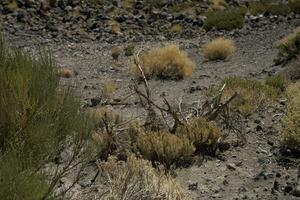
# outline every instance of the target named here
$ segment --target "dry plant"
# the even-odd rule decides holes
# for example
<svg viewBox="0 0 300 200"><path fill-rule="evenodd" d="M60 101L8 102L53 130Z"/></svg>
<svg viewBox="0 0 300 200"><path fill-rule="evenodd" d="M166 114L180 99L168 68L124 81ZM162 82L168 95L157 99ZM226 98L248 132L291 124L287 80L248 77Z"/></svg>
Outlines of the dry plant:
<svg viewBox="0 0 300 200"><path fill-rule="evenodd" d="M226 78L223 82L226 84L226 88L224 89L223 96L221 101L223 101L237 92L237 97L230 105L232 109L244 115L248 115L250 114L259 107L267 103L271 103L275 101L279 94L277 89L273 87L264 84L256 80L243 79L241 78L234 77L230 78Z"/></svg>
<svg viewBox="0 0 300 200"><path fill-rule="evenodd" d="M210 60L224 60L228 58L233 55L236 49L233 41L229 39L226 39L222 37L219 37L209 42L202 47L202 52L203 50L204 57Z"/></svg>
<svg viewBox="0 0 300 200"><path fill-rule="evenodd" d="M178 46L171 44L173 45L169 45L159 48L155 48L144 54L141 59L141 66L145 76L148 78L155 76L160 78L169 79L182 79L187 76L191 75L195 67L195 65L189 58L186 52L180 50ZM135 64L131 68L131 72L135 78L142 78L142 74Z"/></svg>
<svg viewBox="0 0 300 200"><path fill-rule="evenodd" d="M300 149L300 92L299 94L300 88L300 81L297 82L288 86L287 91L288 100L287 109L287 113L285 117L283 119L283 130L282 134L283 138L283 143L292 149Z"/></svg>
<svg viewBox="0 0 300 200"><path fill-rule="evenodd" d="M216 125L215 123L207 121L205 118L199 117L201 118L194 118L190 123L185 126L181 127L178 131L179 138L180 137L187 137L192 143L196 148L197 153L198 152L209 152L213 153L216 149L217 142L221 135L221 131L220 130Z"/></svg>
<svg viewBox="0 0 300 200"><path fill-rule="evenodd" d="M120 47L115 47L111 49L111 55L113 59L117 61L120 55L122 50L121 49Z"/></svg>
<svg viewBox="0 0 300 200"><path fill-rule="evenodd" d="M110 97L117 89L118 88L116 84L113 80L109 79L105 79L107 80L102 81L102 92L101 97L105 100L107 101Z"/></svg>
<svg viewBox="0 0 300 200"><path fill-rule="evenodd" d="M66 78L70 78L75 76L79 74L74 70L66 68L61 68L59 69L58 70L57 75L60 77Z"/></svg>
<svg viewBox="0 0 300 200"><path fill-rule="evenodd" d="M103 181L106 185L108 189L97 197L97 199L111 199L134 200L188 200L187 193L174 179L169 176L159 172L152 167L150 162L142 159L139 159L131 155L126 162L119 162L112 158L109 159L108 162L101 162L97 164L104 180Z"/></svg>
<svg viewBox="0 0 300 200"><path fill-rule="evenodd" d="M293 33L280 40L277 45L278 53L277 58L274 60L276 65L281 64L285 64L289 61L295 58L299 57L300 53L300 44L299 46L300 38L300 26L293 31Z"/></svg>
<svg viewBox="0 0 300 200"><path fill-rule="evenodd" d="M151 132L143 134L139 134L137 141L137 145L139 150L143 157L151 161L157 161L165 165L169 169L172 164L181 163L185 160L187 161L191 157L195 150L194 146L192 144L187 137L179 137L173 134L166 132L161 131L159 132Z"/></svg>
<svg viewBox="0 0 300 200"><path fill-rule="evenodd" d="M210 0L211 5L213 10L217 11L221 11L225 9L227 5L225 1L226 0Z"/></svg>
<svg viewBox="0 0 300 200"><path fill-rule="evenodd" d="M172 33L178 33L182 32L183 28L182 29L182 25L178 24L173 24L175 25L172 25L171 29L170 29Z"/></svg>
<svg viewBox="0 0 300 200"><path fill-rule="evenodd" d="M119 24L117 23L112 23L111 26L111 32L114 34L121 34L121 29Z"/></svg>

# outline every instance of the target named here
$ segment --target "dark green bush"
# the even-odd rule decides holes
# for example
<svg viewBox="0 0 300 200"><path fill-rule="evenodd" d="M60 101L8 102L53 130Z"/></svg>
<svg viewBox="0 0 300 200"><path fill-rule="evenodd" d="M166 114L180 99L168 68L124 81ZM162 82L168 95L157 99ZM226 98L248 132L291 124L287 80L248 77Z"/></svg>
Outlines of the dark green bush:
<svg viewBox="0 0 300 200"><path fill-rule="evenodd" d="M2 39L0 39L0 146L0 200L27 200L52 199L53 195L52 193L60 178L69 170L68 166L63 170L52 176L46 173L43 169L47 163L52 162L59 156L66 143L72 144L70 148L76 159L82 152L83 146L90 133L90 120L81 113L79 109L79 104L72 94L70 90L58 89L58 79L53 62L50 56L44 53L36 59L18 50L10 49L6 47ZM74 164L74 158L70 158L71 165Z"/></svg>
<svg viewBox="0 0 300 200"><path fill-rule="evenodd" d="M214 12L212 11L205 13L205 14L207 18L204 24L204 28L207 30L213 29L211 28L215 27L217 29L225 30L229 31L234 29L241 28L244 26L244 16L246 12L246 8L241 7L239 8L229 10L221 11Z"/></svg>

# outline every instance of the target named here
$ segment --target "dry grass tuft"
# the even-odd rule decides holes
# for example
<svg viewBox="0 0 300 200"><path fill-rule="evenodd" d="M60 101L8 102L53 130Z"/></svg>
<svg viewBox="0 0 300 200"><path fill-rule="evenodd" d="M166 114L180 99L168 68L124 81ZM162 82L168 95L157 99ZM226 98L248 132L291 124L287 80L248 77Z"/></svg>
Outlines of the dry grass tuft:
<svg viewBox="0 0 300 200"><path fill-rule="evenodd" d="M213 10L217 11L221 11L225 9L227 5L225 1L226 0L210 0L211 6Z"/></svg>
<svg viewBox="0 0 300 200"><path fill-rule="evenodd" d="M281 64L293 59L300 55L300 44L299 46L300 41L300 27L298 27L289 35L279 41L277 45L278 53L276 60L275 58L275 63L277 64Z"/></svg>
<svg viewBox="0 0 300 200"><path fill-rule="evenodd" d="M105 79L107 80L102 81L102 92L101 97L107 100L118 88L115 82L116 81L114 81L110 79Z"/></svg>
<svg viewBox="0 0 300 200"><path fill-rule="evenodd" d="M79 74L74 70L66 68L60 68L57 73L57 74L59 77L68 78L74 77Z"/></svg>
<svg viewBox="0 0 300 200"><path fill-rule="evenodd" d="M285 143L289 148L296 149L300 149L300 92L299 94L300 88L300 81L299 81L295 83L290 85L287 89L288 102L287 109L287 113L285 117L283 119L283 133L282 133L284 145Z"/></svg>
<svg viewBox="0 0 300 200"><path fill-rule="evenodd" d="M229 39L226 39L222 37L221 37L213 40L204 45L202 49L205 58L206 58L210 60L224 60L228 58L233 55L236 49L233 41Z"/></svg>
<svg viewBox="0 0 300 200"><path fill-rule="evenodd" d="M215 149L216 145L221 133L220 129L212 122L208 122L206 119L202 118L197 118L192 121L186 126L182 127L178 132L179 136L183 136L188 138L193 144L196 148L197 153L198 152L210 152Z"/></svg>
<svg viewBox="0 0 300 200"><path fill-rule="evenodd" d="M113 47L111 50L111 55L114 60L118 60L119 57L122 51L120 47Z"/></svg>
<svg viewBox="0 0 300 200"><path fill-rule="evenodd" d="M173 26L172 24L171 31L173 33L178 33L182 32L183 28L182 29L182 25L178 24L174 24Z"/></svg>
<svg viewBox="0 0 300 200"><path fill-rule="evenodd" d="M276 88L268 85L264 85L264 84L256 80L245 79L234 77L230 77L232 78L227 78L223 81L222 86L225 82L226 86L223 95L223 102L230 97L236 92L238 95L236 99L231 102L232 109L244 115L248 115L250 114L259 107L267 103L271 103L275 101L281 92Z"/></svg>
<svg viewBox="0 0 300 200"><path fill-rule="evenodd" d="M121 34L121 29L119 24L115 23L111 24L111 32L114 34Z"/></svg>
<svg viewBox="0 0 300 200"><path fill-rule="evenodd" d="M147 78L154 76L164 79L183 79L183 78L191 75L195 67L195 65L189 58L186 52L180 50L178 46L171 44L173 45L169 45L159 48L155 48L151 50L142 56L141 62L141 66ZM133 65L131 68L131 72L136 78L140 78L141 74L137 66Z"/></svg>
<svg viewBox="0 0 300 200"><path fill-rule="evenodd" d="M137 140L137 146L144 158L153 161L157 161L163 164L168 168L173 164L186 160L184 159L188 160L194 152L195 150L194 146L191 143L186 137L179 137L173 134L166 132L152 132L139 134Z"/></svg>
<svg viewBox="0 0 300 200"><path fill-rule="evenodd" d="M167 175L165 175L151 167L151 162L131 156L124 162L119 162L112 158L109 159L108 162L103 162L98 164L99 168L103 174L104 179L103 182L107 183L108 189L101 195L100 199L121 199L125 200L140 199L155 200L153 199L178 200L185 200L189 199L186 192L174 179Z"/></svg>

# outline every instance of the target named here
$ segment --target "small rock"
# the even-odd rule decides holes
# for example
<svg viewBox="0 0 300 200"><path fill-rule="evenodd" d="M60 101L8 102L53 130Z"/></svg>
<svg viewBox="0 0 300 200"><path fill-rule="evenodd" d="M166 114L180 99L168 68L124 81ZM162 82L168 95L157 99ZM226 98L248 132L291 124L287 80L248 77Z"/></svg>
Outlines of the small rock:
<svg viewBox="0 0 300 200"><path fill-rule="evenodd" d="M234 163L230 163L226 165L228 169L232 170L236 170L236 165Z"/></svg>

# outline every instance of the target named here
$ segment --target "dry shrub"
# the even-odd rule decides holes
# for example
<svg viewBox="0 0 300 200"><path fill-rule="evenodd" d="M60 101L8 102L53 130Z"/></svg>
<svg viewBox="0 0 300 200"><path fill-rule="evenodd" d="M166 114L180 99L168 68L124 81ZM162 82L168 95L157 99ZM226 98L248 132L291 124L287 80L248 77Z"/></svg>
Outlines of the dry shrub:
<svg viewBox="0 0 300 200"><path fill-rule="evenodd" d="M107 79L103 81L102 84L102 93L101 97L105 99L108 99L117 89L118 88L116 84L113 80L109 79Z"/></svg>
<svg viewBox="0 0 300 200"><path fill-rule="evenodd" d="M121 29L119 24L118 23L115 23L111 24L111 32L114 34L121 34Z"/></svg>
<svg viewBox="0 0 300 200"><path fill-rule="evenodd" d="M210 122L203 118L196 118L187 125L179 129L178 134L181 136L187 137L193 144L196 148L197 153L198 152L211 152L215 149L216 145L221 133L220 129L212 122Z"/></svg>
<svg viewBox="0 0 300 200"><path fill-rule="evenodd" d="M281 64L291 60L298 57L300 53L300 27L299 27L295 29L293 33L280 40L277 45L278 53L276 60L275 58L275 63L277 64Z"/></svg>
<svg viewBox="0 0 300 200"><path fill-rule="evenodd" d="M283 134L282 132L283 137L283 141L289 148L296 149L300 150L300 91L300 81L290 85L287 89L288 102L287 107L287 113L285 117L283 119Z"/></svg>
<svg viewBox="0 0 300 200"><path fill-rule="evenodd" d="M186 52L180 50L178 46L172 44L159 48L155 48L151 50L142 56L141 65L146 77L151 78L149 77L156 76L160 78L173 79L181 79L187 76L191 75L195 67L195 65L189 58ZM140 78L141 74L137 66L133 65L131 68L131 72L136 78Z"/></svg>
<svg viewBox="0 0 300 200"><path fill-rule="evenodd" d="M226 4L225 0L210 0L211 5L213 10L220 11L220 10L224 10L227 4Z"/></svg>
<svg viewBox="0 0 300 200"><path fill-rule="evenodd" d="M230 77L232 78L227 78L223 81L222 86L225 82L226 86L224 90L222 102L226 100L230 97L236 92L239 95L231 102L230 107L234 110L244 115L248 115L250 114L259 107L265 104L274 102L279 95L278 89L271 86L265 85L259 81L255 80L244 79L236 77Z"/></svg>
<svg viewBox="0 0 300 200"><path fill-rule="evenodd" d="M179 137L173 134L166 132L160 131L162 132L152 132L144 134L140 134L137 139L137 145L140 152L143 156L145 158L152 161L157 161L163 164L168 168L173 164L179 163L185 160L188 160L195 150L194 146L191 143L186 137Z"/></svg>
<svg viewBox="0 0 300 200"><path fill-rule="evenodd" d="M66 78L70 78L76 76L78 73L75 71L71 69L65 68L60 68L57 73L58 76L61 77Z"/></svg>
<svg viewBox="0 0 300 200"><path fill-rule="evenodd" d="M210 60L224 60L233 55L236 49L233 41L229 39L226 39L222 37L221 37L213 40L204 45L202 49L204 54L204 57Z"/></svg>
<svg viewBox="0 0 300 200"><path fill-rule="evenodd" d="M118 60L119 56L120 56L121 52L122 51L120 47L115 47L111 49L111 55L114 60Z"/></svg>
<svg viewBox="0 0 300 200"><path fill-rule="evenodd" d="M92 115L95 120L96 124L96 129L93 134L93 144L94 148L93 149L98 158L105 159L117 149L117 141L118 139L116 134L115 129L119 124L123 123L123 120L121 116L114 112L104 107L100 107L93 111Z"/></svg>
<svg viewBox="0 0 300 200"><path fill-rule="evenodd" d="M108 189L101 195L100 199L111 199L134 200L185 200L189 199L186 192L173 178L158 171L151 167L151 162L131 156L124 162L117 162L115 158L110 158L107 162L103 162L98 165L101 170L104 178L103 182L107 185Z"/></svg>
<svg viewBox="0 0 300 200"><path fill-rule="evenodd" d="M135 46L133 45L130 45L126 46L124 50L125 56L132 56L134 53Z"/></svg>
<svg viewBox="0 0 300 200"><path fill-rule="evenodd" d="M173 33L178 33L182 32L182 28L183 29L181 25L179 24L174 24L173 26L172 24L171 31Z"/></svg>

